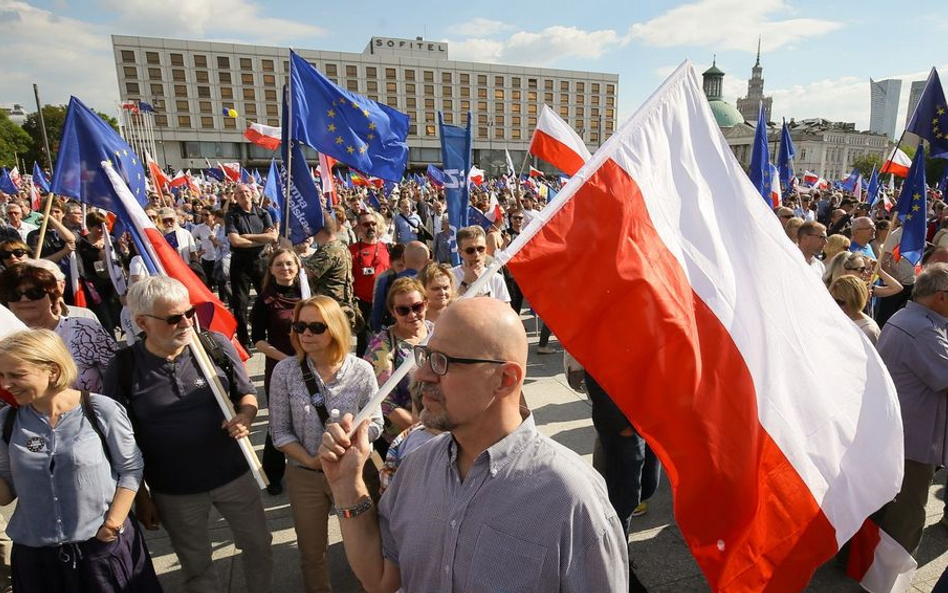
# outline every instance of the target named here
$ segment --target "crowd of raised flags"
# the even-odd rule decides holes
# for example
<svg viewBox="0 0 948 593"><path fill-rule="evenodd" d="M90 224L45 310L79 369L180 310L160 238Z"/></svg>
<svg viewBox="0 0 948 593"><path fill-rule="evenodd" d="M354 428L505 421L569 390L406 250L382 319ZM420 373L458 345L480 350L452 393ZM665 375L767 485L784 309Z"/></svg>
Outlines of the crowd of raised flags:
<svg viewBox="0 0 948 593"><path fill-rule="evenodd" d="M948 182L948 169L933 188L925 178L925 157L948 158L948 119L944 95L935 69L906 130L923 139L912 160L896 145L880 169L864 179L858 171L832 184L813 171L793 171L795 152L785 121L775 164L770 162L765 115L760 111L749 172L745 175L715 125L691 64L683 64L594 155L572 128L544 104L528 152L563 173L550 177L524 162L519 171L508 152L504 174L492 179L472 163L470 119L465 127L439 122L443 163L408 173L407 115L339 87L292 51L281 129L248 122L247 139L278 153L264 176L232 161L169 174L148 154L140 155L77 98L71 99L51 181L37 164L30 176L15 169L0 171L0 192L13 196L27 191L34 209L41 209L40 192L69 197L114 215L117 232L127 232L149 273L171 275L187 283L202 326L234 336L234 316L180 259L145 213L150 194L206 196L228 183L253 184L273 205L283 235L296 244L314 235L342 194L358 194L372 209L383 210L399 187L420 187L432 195L444 193L451 232L472 224L503 227L506 197L519 190L535 194L546 207L508 249L496 254L488 274L506 264L530 302L568 350L593 373L658 454L673 483L676 521L714 590L801 590L817 567L851 539L864 552L852 574L873 590L900 590L915 567L866 519L897 493L901 477L901 426L894 387L880 358L854 331L838 331L848 322L788 241L773 241L782 234L772 213L789 195L836 189L898 218L903 230L898 255L918 265L926 248L931 200L940 200ZM316 168L305 160L303 145L321 154ZM486 208L474 208L471 192L487 195ZM813 436L807 422L819 417L824 429ZM901 554L888 574L878 566ZM831 369L818 362L831 358L842 362ZM615 347L635 327L636 338ZM152 107L139 102L124 109L146 110ZM770 315L747 303L767 304ZM903 178L899 195L893 177Z"/></svg>

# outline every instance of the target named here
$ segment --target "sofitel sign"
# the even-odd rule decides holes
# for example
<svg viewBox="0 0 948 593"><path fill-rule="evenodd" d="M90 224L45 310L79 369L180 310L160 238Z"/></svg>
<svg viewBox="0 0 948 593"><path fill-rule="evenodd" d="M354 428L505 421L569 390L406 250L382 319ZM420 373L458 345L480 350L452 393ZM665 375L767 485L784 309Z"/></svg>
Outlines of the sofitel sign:
<svg viewBox="0 0 948 593"><path fill-rule="evenodd" d="M434 53L442 53L446 52L446 44L426 41L374 37L373 37L371 44L374 49L405 49L426 51Z"/></svg>

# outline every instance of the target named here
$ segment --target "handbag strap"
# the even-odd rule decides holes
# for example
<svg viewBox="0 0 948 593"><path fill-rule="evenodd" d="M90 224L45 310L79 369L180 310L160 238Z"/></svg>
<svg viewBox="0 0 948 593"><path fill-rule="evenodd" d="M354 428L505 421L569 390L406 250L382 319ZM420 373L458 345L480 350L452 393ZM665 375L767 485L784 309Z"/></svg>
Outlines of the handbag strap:
<svg viewBox="0 0 948 593"><path fill-rule="evenodd" d="M311 395L320 392L317 382L306 361L305 355L300 361L300 366L302 377L307 388ZM329 418L329 414L325 406L325 396L322 403L314 403L316 410L322 424L325 427Z"/></svg>

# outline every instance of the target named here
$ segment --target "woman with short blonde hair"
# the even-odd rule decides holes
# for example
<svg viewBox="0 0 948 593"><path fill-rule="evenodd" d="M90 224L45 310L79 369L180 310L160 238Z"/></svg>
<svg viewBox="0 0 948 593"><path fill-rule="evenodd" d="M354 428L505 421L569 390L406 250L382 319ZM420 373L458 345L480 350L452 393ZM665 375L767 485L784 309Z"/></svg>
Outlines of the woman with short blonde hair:
<svg viewBox="0 0 948 593"><path fill-rule="evenodd" d="M828 289L837 304L843 311L866 335L874 346L877 341L880 333L880 329L874 320L863 312L869 299L869 293L866 283L858 277L851 275L844 275L836 279Z"/></svg>
<svg viewBox="0 0 948 593"><path fill-rule="evenodd" d="M274 369L270 384L269 414L273 443L290 459L286 471L287 486L300 554L305 590L311 592L330 590L326 553L328 545L328 515L333 502L330 488L322 471L317 453L332 410L356 415L367 405L377 389L371 364L350 354L351 332L348 318L335 300L326 296L316 296L297 303L294 312L290 340L297 355L280 361ZM382 414L375 408L371 417L369 440L375 440L382 432Z"/></svg>

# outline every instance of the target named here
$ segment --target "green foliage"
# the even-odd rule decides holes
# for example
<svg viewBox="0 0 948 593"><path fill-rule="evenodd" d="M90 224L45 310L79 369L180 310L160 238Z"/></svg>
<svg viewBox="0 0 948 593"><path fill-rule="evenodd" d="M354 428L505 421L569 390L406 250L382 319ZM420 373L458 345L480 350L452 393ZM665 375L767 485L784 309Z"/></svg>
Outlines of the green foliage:
<svg viewBox="0 0 948 593"><path fill-rule="evenodd" d="M11 120L5 112L0 111L0 166L10 168L17 166L16 157L23 158L28 151L30 144L30 138L28 134Z"/></svg>
<svg viewBox="0 0 948 593"><path fill-rule="evenodd" d="M58 150L67 109L67 105L44 105L43 110L43 119L45 124L53 160L55 161ZM46 158L40 121L36 111L27 116L23 129L29 136L31 140L30 148L26 157L26 163L39 162L44 166L48 166ZM97 114L118 132L118 119L96 111Z"/></svg>
<svg viewBox="0 0 948 593"><path fill-rule="evenodd" d="M884 157L874 154L867 154L856 158L853 162L853 167L859 170L859 171L867 181L871 175L873 168L880 169L884 162Z"/></svg>

